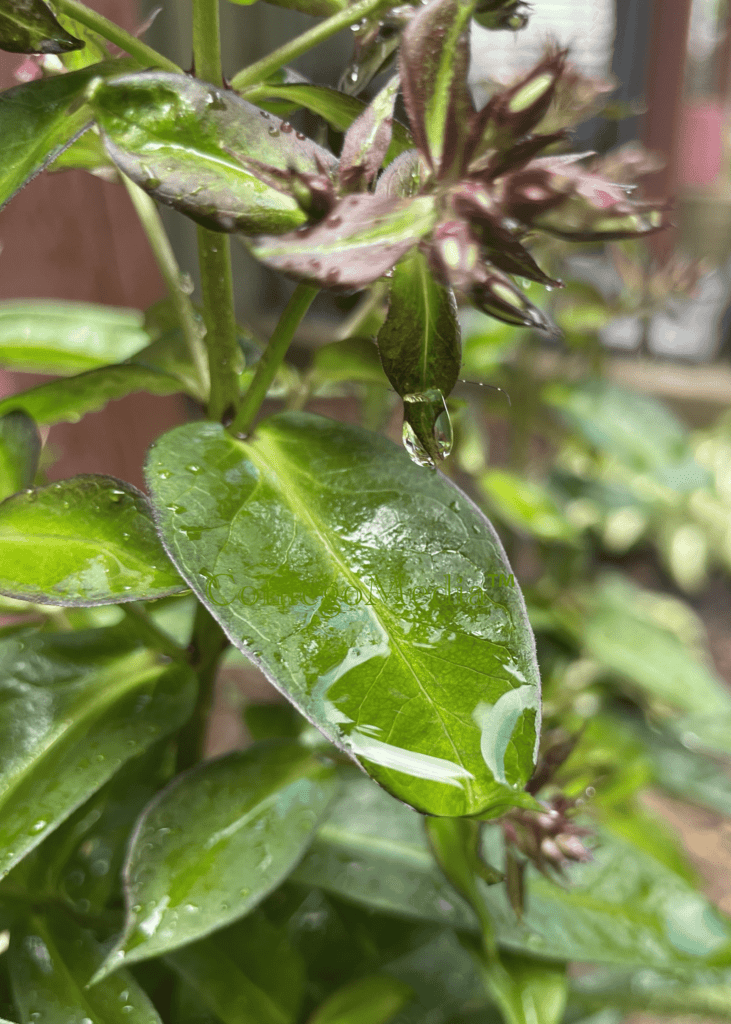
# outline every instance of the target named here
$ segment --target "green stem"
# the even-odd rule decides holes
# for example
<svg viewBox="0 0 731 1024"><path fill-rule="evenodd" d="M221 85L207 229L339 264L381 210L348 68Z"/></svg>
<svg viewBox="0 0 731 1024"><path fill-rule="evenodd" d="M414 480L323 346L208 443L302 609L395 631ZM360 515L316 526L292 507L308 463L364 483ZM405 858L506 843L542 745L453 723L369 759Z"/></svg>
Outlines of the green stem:
<svg viewBox="0 0 731 1024"><path fill-rule="evenodd" d="M275 376L284 358L298 326L318 292L317 288L305 284L299 283L286 306L263 354L256 365L254 376L241 404L239 411L230 428L232 433L239 435L248 435Z"/></svg>
<svg viewBox="0 0 731 1024"><path fill-rule="evenodd" d="M357 22L383 7L390 6L393 0L361 0L346 9L326 19L308 31L280 47L253 64L237 73L232 80L231 87L235 90L240 90L264 80L280 68L345 28Z"/></svg>
<svg viewBox="0 0 731 1024"><path fill-rule="evenodd" d="M121 175L147 237L159 268L164 279L182 331L201 389L200 397L204 398L209 392L209 371L205 346L193 306L188 294L181 288L181 273L154 201L125 175Z"/></svg>
<svg viewBox="0 0 731 1024"><path fill-rule="evenodd" d="M134 625L135 630L150 648L163 654L178 662L187 663L187 656L185 650L155 624L143 606L135 602L128 602L119 606Z"/></svg>
<svg viewBox="0 0 731 1024"><path fill-rule="evenodd" d="M204 754L208 722L214 699L214 687L220 659L228 643L222 629L202 604L197 604L193 632L193 637L189 651L190 663L197 675L199 688L195 709L191 718L179 733L178 740L177 770L181 771L191 767L200 761Z"/></svg>
<svg viewBox="0 0 731 1024"><path fill-rule="evenodd" d="M54 7L56 12L73 19L118 46L137 60L145 68L151 67L182 74L183 70L173 62L116 24L76 0L56 0Z"/></svg>
<svg viewBox="0 0 731 1024"><path fill-rule="evenodd" d="M197 234L200 270L210 378L210 395L208 413L211 419L219 420L234 416L238 403L239 393L238 376L239 354L234 306L233 284L229 237L198 226ZM219 8L218 0L193 0L193 46L196 77L222 87Z"/></svg>

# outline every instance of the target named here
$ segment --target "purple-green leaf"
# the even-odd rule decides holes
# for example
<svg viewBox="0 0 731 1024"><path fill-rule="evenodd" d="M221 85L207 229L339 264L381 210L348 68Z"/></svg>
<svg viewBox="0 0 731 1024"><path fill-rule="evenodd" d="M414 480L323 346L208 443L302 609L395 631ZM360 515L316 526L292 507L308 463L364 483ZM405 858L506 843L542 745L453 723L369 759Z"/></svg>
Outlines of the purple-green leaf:
<svg viewBox="0 0 731 1024"><path fill-rule="evenodd" d="M403 32L400 55L401 76L403 96L416 144L429 161L435 173L444 176L452 169L460 170L473 108L467 82L469 62L469 28L474 3L469 0L433 0L412 19Z"/></svg>
<svg viewBox="0 0 731 1024"><path fill-rule="evenodd" d="M336 158L284 122L256 107L229 90L222 90L188 76L152 71L93 83L88 98L101 129L108 154L119 168L156 199L174 207L212 230L281 233L303 224L308 216L296 200L293 174L322 176L333 171Z"/></svg>
<svg viewBox="0 0 731 1024"><path fill-rule="evenodd" d="M485 269L483 279L474 285L470 294L473 304L484 313L506 323L535 329L554 336L561 334L546 314L530 302L508 277L496 268L489 266Z"/></svg>
<svg viewBox="0 0 731 1024"><path fill-rule="evenodd" d="M282 236L263 236L253 239L250 248L255 256L270 267L296 279L339 290L360 289L381 277L434 227L436 210L433 198L425 196L408 199L399 199L373 195L367 193L348 197L340 201L326 218L316 225Z"/></svg>
<svg viewBox="0 0 731 1024"><path fill-rule="evenodd" d="M50 7L42 0L0 0L0 49L17 53L30 53L59 54L84 47L84 42L71 35L58 21Z"/></svg>
<svg viewBox="0 0 731 1024"><path fill-rule="evenodd" d="M399 79L396 75L376 96L361 115L355 120L346 133L341 153L339 169L339 179L341 187L344 191L358 191L371 183L376 176L385 158L391 142L394 106L399 86Z"/></svg>

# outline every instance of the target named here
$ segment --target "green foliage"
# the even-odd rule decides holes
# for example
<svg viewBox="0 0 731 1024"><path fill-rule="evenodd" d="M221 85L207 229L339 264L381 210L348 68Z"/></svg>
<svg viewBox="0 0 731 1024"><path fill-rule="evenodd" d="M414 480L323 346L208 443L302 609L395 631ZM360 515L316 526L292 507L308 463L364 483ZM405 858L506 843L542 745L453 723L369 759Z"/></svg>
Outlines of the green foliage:
<svg viewBox="0 0 731 1024"><path fill-rule="evenodd" d="M567 152L569 126L599 109L603 86L583 77L555 47L477 111L467 84L473 19L488 29L520 31L531 9L519 0L447 0L389 5L388 0L284 0L278 5L323 19L226 83L221 74L215 0L193 0L194 76L76 0L0 0L0 48L62 56L36 60L40 78L0 93L0 205L42 169L80 168L139 188L198 223L203 305L194 304L150 199L129 185L169 294L147 312L41 299L0 302L0 367L53 378L0 400L0 729L0 1024L425 1024L616 1024L630 1011L731 1016L731 923L711 905L676 839L641 802L645 787L731 817L731 697L711 662L703 625L686 601L660 592L664 571L688 595L731 570L731 429L728 418L693 434L656 399L606 381L596 334L615 314L651 310L698 277L682 260L655 269L629 245L612 256L626 288L615 302L574 280L558 294L568 240L637 239L666 225L666 206L627 199L626 184L654 165L634 149L587 163ZM186 395L196 412L153 444L144 467L150 497L107 475L48 482L47 427L67 421L90 433L85 415L133 392ZM237 233L257 260L301 283L267 344L235 325L228 243L221 233ZM223 655L229 668L248 659L279 692L241 712L252 743L210 760L206 740ZM324 325L308 366L287 351L315 290L364 291L341 326ZM349 24L355 49L339 90L303 80L288 64ZM582 372L546 372L541 340L557 323ZM338 157L282 119L304 110L328 126ZM304 410L312 399L351 397L347 425ZM639 554L659 572L653 591L617 568ZM500 384L512 398L457 386L462 375ZM398 69L367 102L356 96L398 57ZM404 448L381 434L402 405ZM284 410L259 420L263 399L283 401ZM509 438L489 458L487 436ZM407 124L393 119L400 90Z"/></svg>

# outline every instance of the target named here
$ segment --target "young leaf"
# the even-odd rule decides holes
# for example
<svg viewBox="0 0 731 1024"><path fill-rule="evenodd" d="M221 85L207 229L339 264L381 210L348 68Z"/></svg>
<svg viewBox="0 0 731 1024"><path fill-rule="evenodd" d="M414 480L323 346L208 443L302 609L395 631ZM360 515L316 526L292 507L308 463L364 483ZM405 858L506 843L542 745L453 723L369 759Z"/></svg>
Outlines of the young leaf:
<svg viewBox="0 0 731 1024"><path fill-rule="evenodd" d="M486 986L501 1009L504 1019L512 1024L558 1024L562 1021L567 999L568 984L565 964L554 964L524 956L513 954L502 954L499 964L483 965L483 973L486 978Z"/></svg>
<svg viewBox="0 0 731 1024"><path fill-rule="evenodd" d="M0 406L0 502L10 495L31 486L37 469L41 448L41 441L34 421L24 412L17 411L2 415Z"/></svg>
<svg viewBox="0 0 731 1024"><path fill-rule="evenodd" d="M195 676L185 667L160 664L158 656L134 647L114 629L53 634L29 630L0 640L0 876L6 873L108 780L121 765L182 724L191 712L195 693Z"/></svg>
<svg viewBox="0 0 731 1024"><path fill-rule="evenodd" d="M239 649L259 664L275 685L334 743L345 750L388 790L424 812L452 816L475 814L516 801L533 770L539 719L539 676L522 599L493 528L465 496L448 480L421 470L393 443L372 433L307 414L281 414L259 425L252 441L238 442L216 424L193 423L166 434L152 447L145 470L162 537L178 569Z"/></svg>
<svg viewBox="0 0 731 1024"><path fill-rule="evenodd" d="M0 303L0 364L7 369L64 376L78 373L111 363L118 363L134 355L150 342L150 337L143 325L143 315L140 311L79 302L38 300L12 300Z"/></svg>
<svg viewBox="0 0 731 1024"><path fill-rule="evenodd" d="M469 61L469 27L475 0L434 0L412 18L403 33L400 50L400 68L404 101L417 147L429 161L435 173L443 177L451 171L460 171L473 111L467 80Z"/></svg>
<svg viewBox="0 0 731 1024"><path fill-rule="evenodd" d="M433 466L448 454L452 446L448 430L440 431L440 422L448 423L448 413L445 417L444 397L449 395L457 381L461 364L461 335L455 299L451 289L438 283L431 273L424 257L418 250L413 250L395 266L391 285L388 315L378 335L378 347L383 368L391 384L404 401L404 431L424 454L426 464ZM437 393L432 401L422 401L433 391Z"/></svg>
<svg viewBox="0 0 731 1024"><path fill-rule="evenodd" d="M221 90L188 76L152 71L92 83L87 97L101 130L108 153L118 167L148 193L213 230L282 233L303 224L308 216L298 203L289 184L292 172L315 175L331 172L335 165L335 157L282 122L228 90Z"/></svg>
<svg viewBox="0 0 731 1024"><path fill-rule="evenodd" d="M103 408L111 401L141 391L157 395L170 395L188 390L180 379L147 366L131 363L98 368L75 376L48 382L0 400L0 417L8 410L20 409L31 416L41 425L50 425L61 422L77 422L85 415Z"/></svg>
<svg viewBox="0 0 731 1024"><path fill-rule="evenodd" d="M338 171L340 185L343 191L360 191L370 185L380 169L391 143L394 106L400 80L395 75L377 95L347 131L343 143Z"/></svg>
<svg viewBox="0 0 731 1024"><path fill-rule="evenodd" d="M91 116L87 107L83 106L71 112L72 105L81 98L88 83L95 76L118 72L123 65L121 61L110 61L79 71L29 82L0 93L0 137L3 141L3 158L0 170L0 209L25 184L56 158L90 122Z"/></svg>
<svg viewBox="0 0 731 1024"><path fill-rule="evenodd" d="M147 959L191 943L245 915L289 874L309 844L319 822L335 792L334 771L299 744L285 741L271 741L203 764L178 777L147 808L138 823L128 853L125 869L126 920L123 934L94 979L102 978L122 964Z"/></svg>
<svg viewBox="0 0 731 1024"><path fill-rule="evenodd" d="M282 236L261 236L252 240L250 248L255 257L272 268L297 279L340 290L361 289L385 274L432 229L436 220L434 198L427 196L405 199L392 198L365 193L342 199L321 222L311 227Z"/></svg>
<svg viewBox="0 0 731 1024"><path fill-rule="evenodd" d="M120 972L92 989L86 987L89 977L102 959L102 950L89 931L81 929L69 916L56 914L46 918L34 913L13 929L8 953L10 974L14 997L24 1021L72 1022L92 1021L96 1024L161 1024L161 1019L145 992L128 972Z"/></svg>
<svg viewBox="0 0 731 1024"><path fill-rule="evenodd" d="M275 928L258 909L236 925L166 955L165 960L202 998L206 1004L224 1024L293 1024L301 1005L305 987L305 970L301 957L288 941L285 931Z"/></svg>
<svg viewBox="0 0 731 1024"><path fill-rule="evenodd" d="M185 585L176 574L157 537L144 496L129 484L102 475L82 475L74 478L23 492L0 503L0 543L4 552L0 569L0 593L15 599L64 606L86 606L152 599L184 591Z"/></svg>
<svg viewBox="0 0 731 1024"><path fill-rule="evenodd" d="M84 43L67 32L58 21L50 7L42 0L4 0L0 9L0 49L17 53L62 53L83 47Z"/></svg>
<svg viewBox="0 0 731 1024"><path fill-rule="evenodd" d="M310 1018L308 1024L386 1024L411 1000L413 993L409 986L393 978L383 975L370 975L351 982L331 995L315 1012Z"/></svg>

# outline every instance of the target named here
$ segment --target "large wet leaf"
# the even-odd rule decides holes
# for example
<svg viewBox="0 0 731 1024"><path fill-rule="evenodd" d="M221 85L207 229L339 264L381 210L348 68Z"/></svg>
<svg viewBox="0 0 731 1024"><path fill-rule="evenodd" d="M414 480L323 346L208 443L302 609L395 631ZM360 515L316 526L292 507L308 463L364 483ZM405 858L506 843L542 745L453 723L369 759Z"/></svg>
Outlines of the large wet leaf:
<svg viewBox="0 0 731 1024"><path fill-rule="evenodd" d="M120 362L132 356L149 343L150 337L143 327L144 314L134 309L123 309L81 302L37 300L12 300L0 303L0 365L9 369L64 376L75 374L108 364Z"/></svg>
<svg viewBox="0 0 731 1024"><path fill-rule="evenodd" d="M180 726L191 712L195 688L194 675L186 668L163 663L151 652L136 648L115 630L80 631L54 634L28 630L7 636L0 643L0 876L8 871L113 775L122 764Z"/></svg>
<svg viewBox="0 0 731 1024"><path fill-rule="evenodd" d="M33 419L24 413L17 411L2 415L0 406L0 501L22 489L30 487L35 476L41 449L40 437Z"/></svg>
<svg viewBox="0 0 731 1024"><path fill-rule="evenodd" d="M152 448L145 468L162 537L177 567L232 640L319 729L392 793L423 811L450 816L475 814L518 801L533 770L538 728L539 676L522 598L492 527L464 494L444 478L416 467L399 447L374 434L308 414L280 414L259 425L252 441L237 441L216 424L192 423L164 435Z"/></svg>
<svg viewBox="0 0 731 1024"><path fill-rule="evenodd" d="M566 886L558 886L529 867L526 885L527 907L521 924L510 906L504 886L480 883L485 904L489 907L499 944L507 949L549 959L656 967L727 965L731 962L731 926L680 876L634 846L603 831L591 862L568 867ZM422 818L352 772L304 860L292 876L293 880L322 888L344 899L402 917L442 922L453 927L478 932L479 923L465 900L447 883L427 849ZM502 868L501 840L498 827L487 827L484 851L488 862Z"/></svg>
<svg viewBox="0 0 731 1024"><path fill-rule="evenodd" d="M156 534L145 497L129 484L102 475L82 475L12 496L0 504L0 543L4 552L0 569L0 593L11 598L55 605L93 605L152 599L186 590L166 555Z"/></svg>
<svg viewBox="0 0 731 1024"><path fill-rule="evenodd" d="M0 49L18 53L61 53L83 47L84 43L67 32L58 21L50 7L42 0L5 0L0 7Z"/></svg>
<svg viewBox="0 0 731 1024"><path fill-rule="evenodd" d="M148 996L132 976L126 971L119 973L90 989L86 988L87 982L102 959L102 950L89 931L81 929L69 916L56 915L47 918L34 913L13 929L8 956L11 982L15 999L24 1021L42 1021L74 1024L161 1024L161 1020Z"/></svg>
<svg viewBox="0 0 731 1024"><path fill-rule="evenodd" d="M263 235L252 240L250 247L254 255L273 269L297 279L338 289L361 289L385 274L433 228L436 218L434 198L426 196L410 199L401 199L364 193L342 199L325 219L309 228L281 236Z"/></svg>
<svg viewBox="0 0 731 1024"><path fill-rule="evenodd" d="M226 1024L293 1024L301 1005L305 987L305 974L303 960L288 941L284 929L275 928L260 911L255 911L239 923L222 931L167 955L166 961L201 997L204 1003Z"/></svg>
<svg viewBox="0 0 731 1024"><path fill-rule="evenodd" d="M187 391L187 387L179 378L150 367L130 363L103 367L78 375L44 383L0 401L0 416L12 409L21 409L42 425L51 425L61 422L77 422L87 414L103 409L110 401L122 398L130 394L143 391L152 394L164 396Z"/></svg>
<svg viewBox="0 0 731 1024"><path fill-rule="evenodd" d="M138 823L125 865L126 922L123 934L107 960L100 976L122 964L143 960L191 943L245 915L289 874L306 849L335 791L334 771L297 742L273 741L205 763L178 778L149 806Z"/></svg>
<svg viewBox="0 0 731 1024"><path fill-rule="evenodd" d="M57 157L89 123L91 118L88 108L83 106L71 112L72 104L81 98L87 84L93 77L120 70L122 62L106 62L78 71L29 82L0 93L0 136L3 146L3 156L0 171L0 208L26 183Z"/></svg>
<svg viewBox="0 0 731 1024"><path fill-rule="evenodd" d="M188 76L153 71L122 76L94 85L89 99L109 154L117 166L149 194L214 230L280 233L297 227L308 219L288 185L290 170L316 175L336 164L333 156L277 118L257 108L230 90L221 90Z"/></svg>

